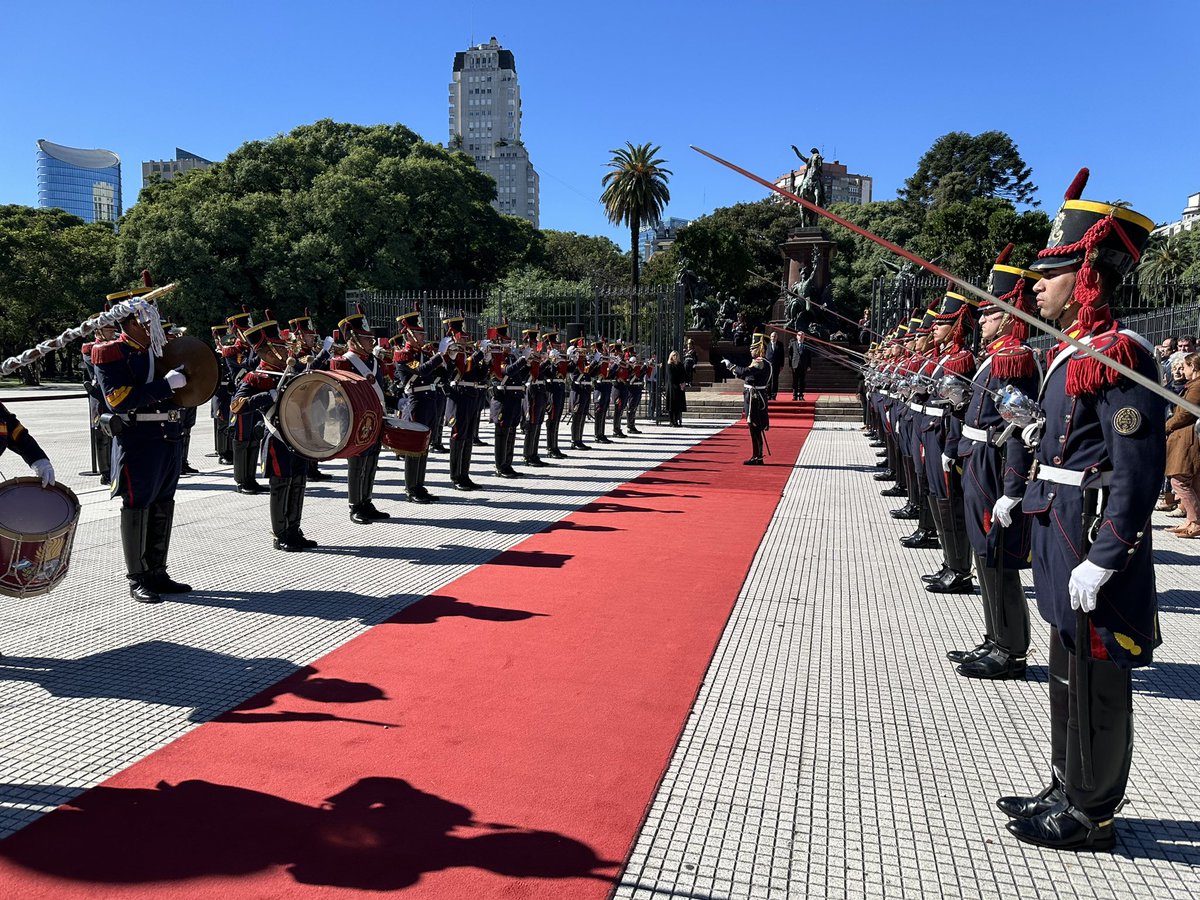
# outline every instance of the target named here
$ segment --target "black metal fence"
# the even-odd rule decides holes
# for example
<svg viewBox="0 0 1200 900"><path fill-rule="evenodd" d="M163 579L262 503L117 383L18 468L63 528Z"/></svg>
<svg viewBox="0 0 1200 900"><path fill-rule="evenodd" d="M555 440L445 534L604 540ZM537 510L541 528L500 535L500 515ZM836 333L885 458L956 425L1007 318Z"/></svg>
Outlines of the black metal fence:
<svg viewBox="0 0 1200 900"><path fill-rule="evenodd" d="M429 336L442 334L441 320L461 313L466 319L466 333L477 339L485 337L487 329L507 320L510 334L518 338L522 327L557 328L564 333L572 324L590 338L619 339L634 345L641 356L656 355L661 368L671 350L682 349L684 334L684 291L680 286L639 288L635 295L631 288L605 288L561 294L508 291L498 288L468 291L425 291L381 292L358 290L346 291L346 311L351 312L361 303L372 326L393 330L397 316L418 309ZM650 399L648 390L642 402L651 410Z"/></svg>

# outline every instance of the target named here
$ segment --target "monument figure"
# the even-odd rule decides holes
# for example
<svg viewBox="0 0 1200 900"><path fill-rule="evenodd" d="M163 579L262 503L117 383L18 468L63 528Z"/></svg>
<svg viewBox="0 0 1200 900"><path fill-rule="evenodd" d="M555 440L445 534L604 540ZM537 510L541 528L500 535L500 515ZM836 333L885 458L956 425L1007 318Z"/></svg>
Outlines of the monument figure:
<svg viewBox="0 0 1200 900"><path fill-rule="evenodd" d="M811 148L810 155L806 157L796 146L792 145L793 150L798 158L805 163L805 172L800 182L792 193L821 207L826 206L826 197L823 179L823 159L817 147ZM819 215L802 206L801 215L802 226L808 228L818 227Z"/></svg>

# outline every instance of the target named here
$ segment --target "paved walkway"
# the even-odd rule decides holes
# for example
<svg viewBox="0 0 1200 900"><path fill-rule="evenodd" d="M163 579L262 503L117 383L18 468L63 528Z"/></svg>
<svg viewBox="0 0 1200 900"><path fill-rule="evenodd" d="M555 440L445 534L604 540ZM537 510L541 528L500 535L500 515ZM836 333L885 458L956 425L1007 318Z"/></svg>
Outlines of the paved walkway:
<svg viewBox="0 0 1200 900"><path fill-rule="evenodd" d="M1002 792L1040 787L1047 747L1044 629L1039 629L1027 682L986 684L959 679L941 655L948 646L972 646L979 631L977 597L933 597L919 588L918 574L936 568L936 551L903 551L894 539L903 533L868 475L874 456L853 426L818 425L804 446L615 895L622 898L881 897L1200 897L1200 780L1195 735L1200 732L1199 546L1164 535L1156 539L1165 642L1156 665L1136 676L1137 751L1116 855L1061 855L1019 845L1007 835L991 800ZM313 486L305 512L305 531L322 543L323 554L296 558L269 550L263 500L232 494L228 472L207 467L211 432L202 420L191 462L209 471L181 482L172 572L202 589L154 608L131 603L125 595L116 540L117 504L95 487L80 492L84 506L70 577L52 596L0 606L0 835L4 835L320 656L509 546L712 433L718 422L657 430L512 483L490 479L486 492L466 496L446 490L445 463L433 457L430 484L445 500L431 508L381 502L397 518L368 530L346 519L343 463L325 465L338 480ZM78 489L96 482L72 474L88 466L82 400L13 406L51 453L64 482ZM391 460L380 473L381 494L402 491L401 465ZM0 464L7 476L26 473L8 454ZM380 542L363 550L368 532Z"/></svg>

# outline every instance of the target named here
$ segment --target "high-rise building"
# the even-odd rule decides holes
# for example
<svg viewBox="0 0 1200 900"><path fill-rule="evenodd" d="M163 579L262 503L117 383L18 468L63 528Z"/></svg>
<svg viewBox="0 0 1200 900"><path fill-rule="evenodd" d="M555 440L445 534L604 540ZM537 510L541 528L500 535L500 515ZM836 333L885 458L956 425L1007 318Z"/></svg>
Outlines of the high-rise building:
<svg viewBox="0 0 1200 900"><path fill-rule="evenodd" d="M120 160L117 154L109 150L71 148L43 140L37 140L37 155L38 206L42 208L59 208L78 216L88 222L116 222L122 213Z"/></svg>
<svg viewBox="0 0 1200 900"><path fill-rule="evenodd" d="M866 204L872 202L872 188L873 180L871 176L849 173L846 166L836 160L832 162L824 162L822 166L822 181L824 185L826 205L837 203ZM807 166L802 164L799 168L778 177L774 183L779 187L790 190L803 179ZM776 199L783 200L778 195L774 195Z"/></svg>
<svg viewBox="0 0 1200 900"><path fill-rule="evenodd" d="M176 174L194 169L206 169L212 166L213 162L177 147L175 152L176 156L174 160L148 161L142 161L142 188L155 180L169 180Z"/></svg>
<svg viewBox="0 0 1200 900"><path fill-rule="evenodd" d="M675 217L670 217L658 223L641 227L639 240L641 261L646 262L655 254L667 250L674 242L680 230L690 224L691 220Z"/></svg>
<svg viewBox="0 0 1200 900"><path fill-rule="evenodd" d="M521 138L521 99L513 52L501 47L494 36L487 42L455 54L452 81L449 86L449 148L469 154L480 169L493 177L497 185L497 198L493 205L501 212L526 218L537 228L539 224L539 178Z"/></svg>

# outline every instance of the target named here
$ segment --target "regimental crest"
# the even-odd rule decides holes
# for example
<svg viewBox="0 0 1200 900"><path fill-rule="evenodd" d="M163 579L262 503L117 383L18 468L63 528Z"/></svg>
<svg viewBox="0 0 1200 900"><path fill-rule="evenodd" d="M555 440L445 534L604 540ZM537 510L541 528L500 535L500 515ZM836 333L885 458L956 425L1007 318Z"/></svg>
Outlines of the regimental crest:
<svg viewBox="0 0 1200 900"><path fill-rule="evenodd" d="M1062 243L1064 235L1064 225L1066 217L1066 209L1064 205L1058 212L1052 226L1047 245L1047 249L1055 247Z"/></svg>
<svg viewBox="0 0 1200 900"><path fill-rule="evenodd" d="M1142 415L1138 409L1131 407L1125 407L1120 409L1114 414L1112 422L1114 431L1118 434L1124 436L1131 436L1140 428L1142 421Z"/></svg>
<svg viewBox="0 0 1200 900"><path fill-rule="evenodd" d="M995 273L992 269L989 273L986 284L986 291L990 294L994 294L994 279Z"/></svg>

